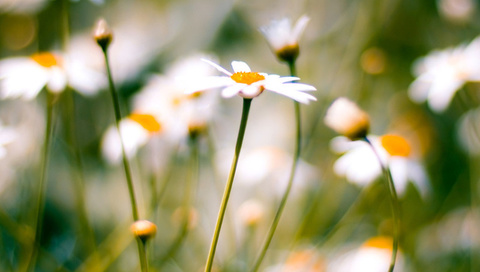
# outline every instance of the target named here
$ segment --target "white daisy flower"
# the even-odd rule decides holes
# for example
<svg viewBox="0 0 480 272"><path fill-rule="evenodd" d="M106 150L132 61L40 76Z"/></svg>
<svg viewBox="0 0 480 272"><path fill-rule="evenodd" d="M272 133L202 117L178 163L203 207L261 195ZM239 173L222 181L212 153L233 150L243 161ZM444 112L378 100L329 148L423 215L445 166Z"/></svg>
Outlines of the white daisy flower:
<svg viewBox="0 0 480 272"><path fill-rule="evenodd" d="M480 36L465 47L465 45L440 51L435 51L425 57L418 60L414 65L414 72L417 77L414 82L410 85L409 91L409 95L412 100L419 103L427 101L431 109L437 112L443 111L447 108L457 91L467 82L475 82L480 81L480 66L476 60L480 58Z"/></svg>
<svg viewBox="0 0 480 272"><path fill-rule="evenodd" d="M273 50L281 60L288 61L295 60L299 53L299 49L298 42L306 27L310 19L307 15L302 15L297 21L293 27L290 20L287 17L277 21L272 21L270 25L259 28L264 35L268 41Z"/></svg>
<svg viewBox="0 0 480 272"><path fill-rule="evenodd" d="M213 115L216 97L207 93L184 94L186 86L176 80L178 75L199 75L210 76L215 72L211 66L200 60L199 54L177 60L167 71L164 75L153 75L145 86L133 99L133 113L120 122L131 127L132 131L121 129L128 157L133 157L139 148L146 144L156 135L161 136L164 141L177 143L193 133L201 132ZM105 158L111 163L118 163L121 159L122 151L118 134L112 125L104 137L102 148Z"/></svg>
<svg viewBox="0 0 480 272"><path fill-rule="evenodd" d="M196 85L187 90L187 93L193 93L204 90L213 88L224 87L222 91L222 96L227 98L232 97L238 94L242 97L251 99L259 95L265 90L281 94L302 103L308 104L310 100L316 101L317 98L303 91L314 91L317 89L310 85L299 83L292 83L291 81L299 80L299 77L281 77L278 75L271 75L264 73L252 72L250 68L245 62L239 61L232 61L233 74L222 67L208 60L203 60L228 76L216 76L200 78L196 77Z"/></svg>
<svg viewBox="0 0 480 272"><path fill-rule="evenodd" d="M85 95L90 95L95 93L106 85L106 78L102 73L88 68L81 64L81 62L72 59L67 56L49 52L41 52L28 57L15 57L4 59L0 61L0 99L13 98L21 98L27 100L35 98L41 90L45 87L53 93L60 93L69 85L76 90Z"/></svg>
<svg viewBox="0 0 480 272"><path fill-rule="evenodd" d="M368 138L375 148L379 155L383 164L388 166L391 172L395 187L399 195L403 195L407 187L408 181L412 182L424 197L428 194L429 188L429 182L424 167L416 160L411 155L411 148L409 144L403 137L396 135L384 135L379 137L371 135ZM335 138L331 142L331 147L334 152L339 153L345 153L334 163L334 172L340 176L345 176L347 180L358 185L365 186L375 181L382 173L381 166L377 158L370 145L364 141L351 141L345 137L340 136Z"/></svg>

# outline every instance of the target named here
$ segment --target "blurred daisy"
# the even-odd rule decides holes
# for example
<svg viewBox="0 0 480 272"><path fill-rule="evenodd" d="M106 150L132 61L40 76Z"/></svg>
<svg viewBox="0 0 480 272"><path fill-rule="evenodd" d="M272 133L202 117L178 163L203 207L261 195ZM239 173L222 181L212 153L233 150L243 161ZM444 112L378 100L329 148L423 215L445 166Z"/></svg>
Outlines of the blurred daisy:
<svg viewBox="0 0 480 272"><path fill-rule="evenodd" d="M338 133L347 137L352 140L360 139L366 137L370 126L370 119L367 113L362 110L354 103L348 99L343 97L340 97L335 100L328 109L325 116L324 121L326 125Z"/></svg>
<svg viewBox="0 0 480 272"><path fill-rule="evenodd" d="M291 271L314 272L322 272L326 271L326 262L323 256L319 253L313 249L307 248L290 252L288 257L285 263L269 267L264 271L271 272L287 272Z"/></svg>
<svg viewBox="0 0 480 272"><path fill-rule="evenodd" d="M212 94L206 93L185 94L186 85L176 80L177 76L188 74L210 76L215 72L212 67L201 61L198 54L181 59L172 64L164 75L155 75L151 77L145 86L133 99L133 114L120 122L120 128L126 151L128 157L133 157L139 148L143 146L155 136L161 136L164 141L171 143L177 143L189 136L195 136L203 131L213 114L213 110L217 100ZM113 126L105 133L102 143L102 150L105 157L110 163L120 163L122 152L120 142L120 138Z"/></svg>
<svg viewBox="0 0 480 272"><path fill-rule="evenodd" d="M431 109L437 112L443 111L447 108L457 91L466 83L480 81L480 66L476 60L480 58L480 37L468 44L440 51L435 51L428 55L416 61L414 65L414 73L417 77L414 82L410 85L409 91L409 95L412 100L419 103L427 101Z"/></svg>
<svg viewBox="0 0 480 272"><path fill-rule="evenodd" d="M429 187L429 182L425 170L422 165L411 156L411 148L409 144L403 137L396 135L384 135L380 137L369 135L368 138L376 149L381 159L383 164L387 165L390 169L397 192L402 196L405 192L409 180L413 183L422 196L426 197ZM340 176L345 176L347 180L358 185L365 186L375 181L382 173L381 165L371 147L364 141L352 141L345 137L340 136L335 138L331 142L331 149L337 153L345 153L334 163L334 172Z"/></svg>
<svg viewBox="0 0 480 272"><path fill-rule="evenodd" d="M281 77L278 75L271 75L264 73L252 72L250 68L245 62L239 61L233 61L232 66L234 73L229 72L222 67L208 60L203 60L228 76L215 76L200 78L196 76L196 85L192 85L186 93L194 93L203 90L220 87L225 87L222 92L222 96L227 98L232 97L238 94L242 97L251 99L259 95L265 90L281 94L302 103L308 104L310 100L316 101L315 97L302 91L312 91L316 90L314 86L300 83L291 83L291 81L300 79L296 77ZM187 80L184 75L183 80Z"/></svg>
<svg viewBox="0 0 480 272"><path fill-rule="evenodd" d="M82 65L79 61L71 59L67 56L49 52L41 52L28 57L15 57L4 59L0 61L0 98L21 98L27 100L34 99L45 86L50 91L54 93L60 93L69 85L76 90L85 95L95 94L100 89L106 85L106 80L103 74L97 71L88 68Z"/></svg>
<svg viewBox="0 0 480 272"><path fill-rule="evenodd" d="M302 15L297 21L293 27L290 20L287 17L277 21L272 21L270 25L259 28L264 35L268 41L272 49L280 60L289 62L293 61L298 57L299 51L299 47L298 42L306 27L310 19L307 15Z"/></svg>
<svg viewBox="0 0 480 272"><path fill-rule="evenodd" d="M455 23L465 23L471 20L475 13L476 7L476 2L472 0L437 0L437 3L440 14L449 20Z"/></svg>
<svg viewBox="0 0 480 272"><path fill-rule="evenodd" d="M350 250L336 258L329 264L327 271L354 272L383 272L389 270L391 254L392 254L392 240L390 237L382 236L377 236L369 239L358 248ZM395 267L395 271L403 271L403 264L400 254Z"/></svg>

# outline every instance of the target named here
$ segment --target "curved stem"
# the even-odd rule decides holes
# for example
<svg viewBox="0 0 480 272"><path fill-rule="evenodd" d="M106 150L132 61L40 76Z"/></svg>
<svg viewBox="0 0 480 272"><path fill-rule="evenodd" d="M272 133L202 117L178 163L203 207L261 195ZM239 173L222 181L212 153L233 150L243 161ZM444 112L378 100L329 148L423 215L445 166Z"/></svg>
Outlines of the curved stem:
<svg viewBox="0 0 480 272"><path fill-rule="evenodd" d="M27 271L33 271L36 263L36 261L40 247L40 242L42 230L42 223L44 215L45 198L47 171L49 159L49 153L51 146L52 139L53 117L53 113L54 95L47 91L46 92L46 119L45 136L43 146L43 152L41 174L40 178L40 182L38 186L38 193L36 205L35 218L33 229L35 229L34 243L28 264Z"/></svg>
<svg viewBox="0 0 480 272"><path fill-rule="evenodd" d="M396 261L400 232L400 207L398 198L396 190L393 182L393 178L390 169L382 161L377 151L373 145L367 137L362 140L364 140L369 144L376 156L381 166L383 172L386 178L387 183L387 187L390 195L391 205L392 214L394 222L394 232L391 261L388 272L393 272Z"/></svg>
<svg viewBox="0 0 480 272"><path fill-rule="evenodd" d="M300 105L298 101L294 101L295 114L296 126L296 131L295 148L293 160L287 186L281 200L273 221L271 225L261 250L257 258L253 267L252 271L258 271L259 268L265 256L277 227L284 209L292 187L300 155L301 147L301 126ZM295 63L292 61L288 62L290 73L293 77L296 75Z"/></svg>
<svg viewBox="0 0 480 272"><path fill-rule="evenodd" d="M214 232L205 269L205 272L210 272L212 268L215 253L222 224L224 218L227 205L228 201L230 195L237 166L238 160L242 145L246 127L247 121L252 99L248 99L244 98L243 103L242 115L236 143L235 151L231 167L230 172L226 185L219 212L217 218L216 226Z"/></svg>

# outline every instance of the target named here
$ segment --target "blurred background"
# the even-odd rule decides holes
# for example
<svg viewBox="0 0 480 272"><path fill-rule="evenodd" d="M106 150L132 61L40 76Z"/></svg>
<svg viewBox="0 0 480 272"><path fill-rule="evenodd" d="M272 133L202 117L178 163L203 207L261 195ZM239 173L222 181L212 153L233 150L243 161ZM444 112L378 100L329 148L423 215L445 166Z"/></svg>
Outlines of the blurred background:
<svg viewBox="0 0 480 272"><path fill-rule="evenodd" d="M157 235L147 244L150 271L203 271L225 182L228 174L242 109L241 97L223 99L218 90L208 90L191 105L178 106L178 97L170 94L177 87L174 78L192 72L178 69L185 60L210 59L231 71L230 62L237 59L247 62L252 70L288 76L288 66L278 61L258 28L285 17L294 22L305 13L311 19L301 39L297 70L301 82L315 86L317 101L302 106L302 147L301 158L292 193L260 271L387 271L393 225L388 194L383 176L377 174L369 183L358 184L333 170L341 155L332 148L332 139L338 136L323 124L327 106L337 97L344 96L358 103L371 117L371 134L380 135L391 133L402 135L411 145L411 157L425 172L425 192L410 182L400 196L402 212L399 260L395 271L480 271L480 223L478 202L480 171L480 140L479 83L468 79L460 86L447 107L441 111L432 110L427 103L416 103L408 96L411 85L416 79L416 64L432 52L466 46L480 34L480 2L474 0L400 1L356 0L244 1L220 0L132 1L94 0L90 1L0 0L0 62L41 52L54 52L95 72L98 79L74 69L66 72L70 87L54 97L52 141L47 171L43 228L35 271L140 271L137 249L129 228L132 221L127 185L116 142L105 136L115 122L112 103L105 81L104 59L92 36L93 28L98 18L105 18L112 29L114 37L109 51L113 76L120 98L124 118L147 108L166 116L155 133L132 132L130 160L141 218L148 219L157 225ZM294 148L295 126L293 102L281 95L265 92L253 100L238 170L215 258L215 271L250 271L286 187ZM35 210L42 165L42 151L45 134L47 94L45 89L32 99L4 97L0 103L0 271L23 271L34 232ZM180 125L186 112L195 116L206 115L197 129L192 124ZM95 92L76 92L75 76L94 85ZM25 69L22 79L28 82L33 76ZM0 74L8 69L0 64Z"/></svg>

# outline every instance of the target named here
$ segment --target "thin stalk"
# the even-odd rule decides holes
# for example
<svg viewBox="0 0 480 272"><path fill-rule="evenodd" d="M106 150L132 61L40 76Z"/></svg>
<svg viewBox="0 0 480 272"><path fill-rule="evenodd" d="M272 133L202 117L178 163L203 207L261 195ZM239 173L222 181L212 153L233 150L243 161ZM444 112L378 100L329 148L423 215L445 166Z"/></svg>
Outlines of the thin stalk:
<svg viewBox="0 0 480 272"><path fill-rule="evenodd" d="M107 51L107 46L101 46L102 49L106 65L108 79L109 83L109 87L114 107L115 119L115 123L116 127L120 140L122 151L122 159L124 167L127 183L130 199L132 210L132 214L134 222L135 221L139 220L139 216L132 177L129 162L125 150L120 128L121 115L119 99L118 98L113 81ZM139 257L141 265L141 272L148 272L148 266L145 249L145 244L138 239L137 240L137 245L139 252Z"/></svg>
<svg viewBox="0 0 480 272"><path fill-rule="evenodd" d="M79 223L81 231L86 239L85 240L85 244L89 251L96 251L96 243L94 233L88 219L85 201L85 178L83 172L83 165L79 148L76 136L76 132L77 130L75 120L75 104L73 90L67 87L65 91L66 95L66 108L64 116L64 119L66 123L67 133L67 142L72 152L74 163L71 168L75 188L76 200L76 205L79 215ZM69 30L69 0L62 0L61 16L62 20L62 46L64 54L68 52L70 31Z"/></svg>
<svg viewBox="0 0 480 272"><path fill-rule="evenodd" d="M40 242L42 230L42 225L44 214L46 184L48 163L49 161L49 152L51 148L53 125L53 115L54 95L47 91L46 92L46 119L45 136L43 146L43 153L41 171L40 182L38 186L38 194L37 198L34 224L36 224L31 228L35 229L34 243L30 257L28 263L27 271L32 271L34 270L40 247Z"/></svg>
<svg viewBox="0 0 480 272"><path fill-rule="evenodd" d="M191 204L193 201L192 194L193 188L197 187L194 184L195 180L198 180L198 162L199 164L198 155L198 142L196 137L190 137L189 141L189 145L191 150L190 159L190 165L188 173L186 178L185 193L183 200L182 215L182 220L179 232L175 238L164 256L160 260L160 265L163 265L166 261L174 256L186 238L187 237L190 224L190 218Z"/></svg>
<svg viewBox="0 0 480 272"><path fill-rule="evenodd" d="M114 107L115 119L115 124L120 140L122 151L122 159L129 192L130 200L132 208L132 213L134 221L139 220L138 210L135 195L133 182L129 162L126 153L120 129L121 113L119 99L114 85L110 67L109 60L107 52L107 48L102 48L106 65L108 79L109 83L109 87Z"/></svg>
<svg viewBox="0 0 480 272"><path fill-rule="evenodd" d="M396 190L393 182L393 178L390 170L382 161L377 151L373 145L367 137L364 137L363 141L364 140L369 144L376 156L381 166L383 172L386 178L387 183L387 187L390 195L391 205L392 214L394 222L394 233L392 250L392 254L389 268L388 272L393 272L395 266L398 248L399 239L400 233L400 207L398 198Z"/></svg>
<svg viewBox="0 0 480 272"><path fill-rule="evenodd" d="M300 105L298 101L294 101L294 105L296 125L296 134L294 155L287 186L281 200L273 221L271 225L261 250L258 256L252 269L252 271L258 271L259 268L264 258L272 240L277 227L289 196L292 188L295 175L301 150L301 126ZM295 61L288 62L291 76L296 76Z"/></svg>
<svg viewBox="0 0 480 272"><path fill-rule="evenodd" d="M248 119L248 116L252 100L244 98L243 101L242 115L236 143L235 151L230 171L229 177L228 177L219 212L217 218L216 226L214 232L205 269L205 272L210 272L212 268L215 253L218 241L221 228L225 214L226 209L228 201L231 191L236 170L239 156L241 149Z"/></svg>

